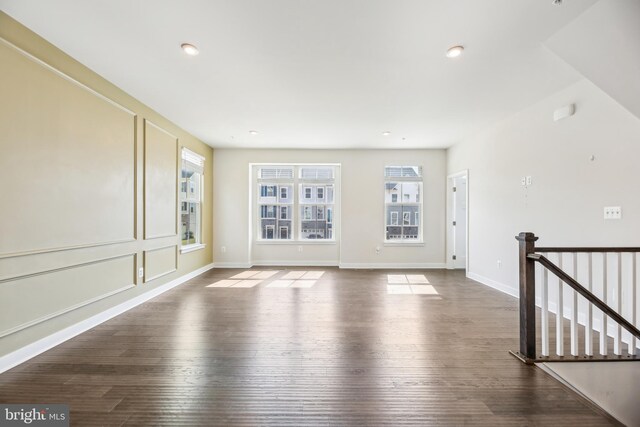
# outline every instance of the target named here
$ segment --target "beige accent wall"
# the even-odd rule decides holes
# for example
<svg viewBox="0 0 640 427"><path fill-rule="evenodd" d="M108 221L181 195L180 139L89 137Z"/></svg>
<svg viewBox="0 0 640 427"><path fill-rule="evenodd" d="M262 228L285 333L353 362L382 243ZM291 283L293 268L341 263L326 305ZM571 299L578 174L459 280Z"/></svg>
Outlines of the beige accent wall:
<svg viewBox="0 0 640 427"><path fill-rule="evenodd" d="M212 149L59 50L0 11L0 189L0 356L4 355L212 262ZM181 146L205 156L205 195L202 213L203 249L181 255L178 216L178 173ZM145 268L144 277L138 277L138 268Z"/></svg>

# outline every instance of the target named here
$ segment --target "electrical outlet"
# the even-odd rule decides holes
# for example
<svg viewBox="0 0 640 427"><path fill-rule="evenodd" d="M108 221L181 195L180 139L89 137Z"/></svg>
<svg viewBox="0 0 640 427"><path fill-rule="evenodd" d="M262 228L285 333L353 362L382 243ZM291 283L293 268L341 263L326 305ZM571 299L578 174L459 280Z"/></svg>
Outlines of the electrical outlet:
<svg viewBox="0 0 640 427"><path fill-rule="evenodd" d="M532 176L526 176L526 185L528 186L532 185Z"/></svg>
<svg viewBox="0 0 640 427"><path fill-rule="evenodd" d="M615 207L604 207L604 219L621 219L621 208L622 207L619 206Z"/></svg>
<svg viewBox="0 0 640 427"><path fill-rule="evenodd" d="M303 252L303 246L298 246L298 252Z"/></svg>
<svg viewBox="0 0 640 427"><path fill-rule="evenodd" d="M521 177L521 185L524 186L526 185L526 177Z"/></svg>
<svg viewBox="0 0 640 427"><path fill-rule="evenodd" d="M142 267L141 266L138 270L138 276L139 278L143 278L144 276L144 268Z"/></svg>
<svg viewBox="0 0 640 427"><path fill-rule="evenodd" d="M379 255L380 253L381 248L378 246L375 248L376 255Z"/></svg>
<svg viewBox="0 0 640 427"><path fill-rule="evenodd" d="M226 246L222 246L221 248L221 252L224 253L226 253Z"/></svg>
<svg viewBox="0 0 640 427"><path fill-rule="evenodd" d="M497 260L497 268L500 269L501 269L502 262L501 260Z"/></svg>

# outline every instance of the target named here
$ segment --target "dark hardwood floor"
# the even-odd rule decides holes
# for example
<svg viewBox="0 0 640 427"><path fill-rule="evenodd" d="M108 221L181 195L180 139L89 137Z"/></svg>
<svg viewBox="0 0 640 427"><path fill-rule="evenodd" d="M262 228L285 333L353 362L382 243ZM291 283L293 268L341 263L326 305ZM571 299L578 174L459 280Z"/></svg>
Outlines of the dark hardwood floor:
<svg viewBox="0 0 640 427"><path fill-rule="evenodd" d="M616 422L592 409L588 403L534 366L526 366L507 353L518 346L517 300L470 280L460 271L433 270L417 271L347 270L311 268L326 272L312 288L266 288L273 279L281 279L285 270L253 288L206 288L208 284L230 277L242 270L215 269L89 331L0 376L0 403L69 403L72 425L446 425L483 425L602 426ZM387 295L387 274L425 274L439 295Z"/></svg>

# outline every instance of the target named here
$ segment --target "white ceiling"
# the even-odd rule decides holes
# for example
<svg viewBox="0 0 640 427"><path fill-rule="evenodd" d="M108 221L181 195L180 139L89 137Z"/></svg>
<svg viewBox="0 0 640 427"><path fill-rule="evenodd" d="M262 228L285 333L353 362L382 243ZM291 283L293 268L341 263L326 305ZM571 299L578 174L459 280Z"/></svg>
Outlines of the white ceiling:
<svg viewBox="0 0 640 427"><path fill-rule="evenodd" d="M550 0L214 0L0 0L1 9L58 47L210 145L217 147L305 148L390 148L447 147L471 132L491 124L546 97L581 78L578 73L543 46L543 42L594 4L597 0L565 0L563 6L554 6ZM453 60L444 57L446 48L459 43L466 47L463 57ZM188 58L179 47L183 41L198 45L201 55ZM253 137L248 130L257 130L259 134ZM389 129L391 136L381 136Z"/></svg>

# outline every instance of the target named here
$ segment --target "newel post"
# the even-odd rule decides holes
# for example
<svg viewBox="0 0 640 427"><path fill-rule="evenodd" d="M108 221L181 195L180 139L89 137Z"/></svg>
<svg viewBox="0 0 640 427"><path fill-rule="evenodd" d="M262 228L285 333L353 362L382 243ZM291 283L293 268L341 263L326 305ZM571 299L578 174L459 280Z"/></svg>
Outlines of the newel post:
<svg viewBox="0 0 640 427"><path fill-rule="evenodd" d="M519 242L519 291L520 325L520 351L521 355L528 359L532 360L536 358L536 341L535 288L535 260L527 258L527 255L535 252L535 242L539 239L532 232L521 232L516 238Z"/></svg>

